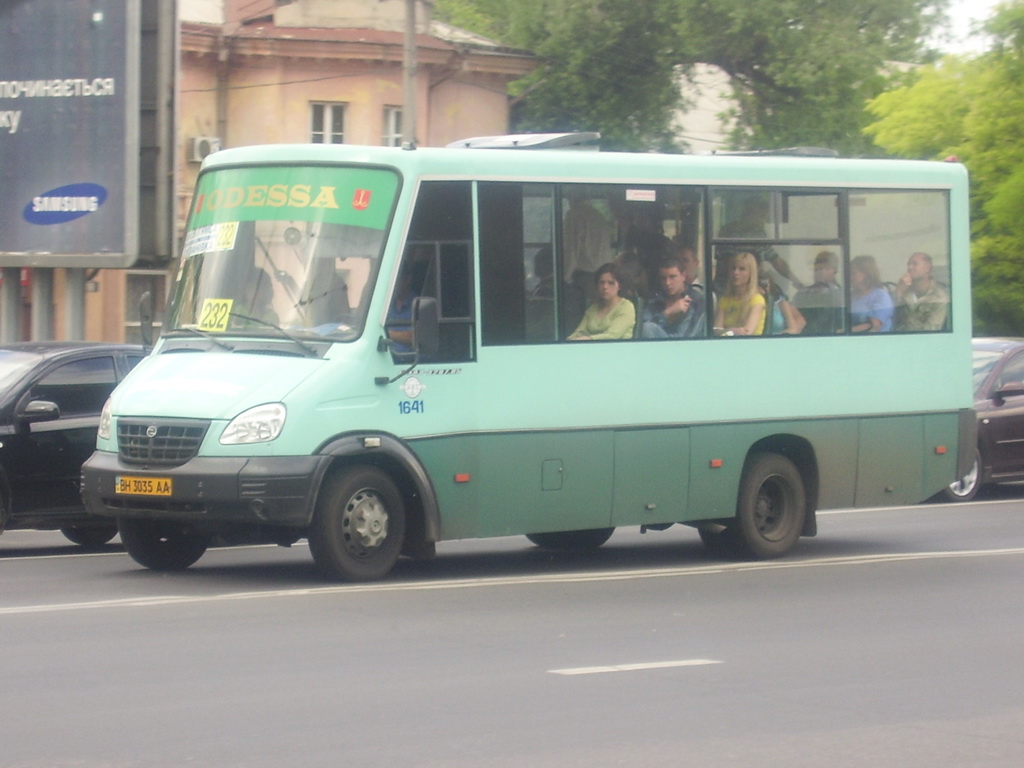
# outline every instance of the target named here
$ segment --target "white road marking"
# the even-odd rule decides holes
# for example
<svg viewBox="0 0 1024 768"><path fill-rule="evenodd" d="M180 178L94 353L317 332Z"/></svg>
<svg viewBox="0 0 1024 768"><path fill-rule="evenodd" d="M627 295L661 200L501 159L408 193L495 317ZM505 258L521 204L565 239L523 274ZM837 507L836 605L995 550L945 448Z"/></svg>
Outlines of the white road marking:
<svg viewBox="0 0 1024 768"><path fill-rule="evenodd" d="M413 582L386 582L338 585L294 589L255 591L204 595L183 595L131 598L96 601L0 607L0 615L19 615L91 610L225 602L229 601L288 598L371 592L396 592L469 589L561 583L589 583L658 578L677 578L737 572L825 567L837 567L926 560L1015 556L1024 555L1024 547L1007 549L899 553L799 560L778 560L758 562L725 563L699 567L656 568L640 570L598 571L563 574L544 574L490 578L456 579L441 579Z"/></svg>
<svg viewBox="0 0 1024 768"><path fill-rule="evenodd" d="M547 670L552 674L568 676L636 671L721 664L723 661L703 659L690 659L686 660L626 664L619 665L584 667Z"/></svg>

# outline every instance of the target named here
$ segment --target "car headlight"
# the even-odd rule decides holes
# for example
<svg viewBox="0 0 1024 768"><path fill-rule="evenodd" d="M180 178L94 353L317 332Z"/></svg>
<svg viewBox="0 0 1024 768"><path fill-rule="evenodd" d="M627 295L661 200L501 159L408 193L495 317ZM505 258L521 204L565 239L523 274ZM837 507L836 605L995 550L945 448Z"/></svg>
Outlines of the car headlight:
<svg viewBox="0 0 1024 768"><path fill-rule="evenodd" d="M98 438L105 440L111 439L112 415L111 399L109 397L104 404L101 411L98 429Z"/></svg>
<svg viewBox="0 0 1024 768"><path fill-rule="evenodd" d="M285 405L278 403L256 406L245 411L237 416L228 424L220 438L220 443L226 445L232 445L268 442L277 438L283 428L286 416Z"/></svg>

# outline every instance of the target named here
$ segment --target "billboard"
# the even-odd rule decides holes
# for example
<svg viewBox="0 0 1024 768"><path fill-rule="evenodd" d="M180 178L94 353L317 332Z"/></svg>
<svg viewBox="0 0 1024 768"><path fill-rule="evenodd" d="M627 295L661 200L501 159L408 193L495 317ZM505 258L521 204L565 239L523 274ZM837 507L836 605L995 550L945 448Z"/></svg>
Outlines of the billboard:
<svg viewBox="0 0 1024 768"><path fill-rule="evenodd" d="M89 268L131 266L138 254L140 0L3 0L0 4L0 266L75 267Z"/></svg>

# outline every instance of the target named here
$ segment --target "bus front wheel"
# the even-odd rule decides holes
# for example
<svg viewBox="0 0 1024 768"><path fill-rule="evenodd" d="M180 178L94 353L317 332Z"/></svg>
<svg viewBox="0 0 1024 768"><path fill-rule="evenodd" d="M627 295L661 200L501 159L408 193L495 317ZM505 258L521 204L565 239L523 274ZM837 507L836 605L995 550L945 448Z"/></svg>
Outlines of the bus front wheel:
<svg viewBox="0 0 1024 768"><path fill-rule="evenodd" d="M763 453L750 456L742 476L738 500L735 530L741 548L748 554L758 559L769 559L779 557L787 553L797 541L803 528L806 511L805 489L799 471L789 459L775 453Z"/></svg>
<svg viewBox="0 0 1024 768"><path fill-rule="evenodd" d="M395 564L400 554L405 531L405 512L401 493L388 474L374 467L357 466L345 469L327 480L320 494L309 535L309 545L315 564L324 576L333 580L366 581L383 578Z"/></svg>
<svg viewBox="0 0 1024 768"><path fill-rule="evenodd" d="M206 538L182 526L170 522L130 519L118 519L118 532L128 554L139 564L152 570L163 571L176 571L186 569L197 561L206 551L208 542Z"/></svg>

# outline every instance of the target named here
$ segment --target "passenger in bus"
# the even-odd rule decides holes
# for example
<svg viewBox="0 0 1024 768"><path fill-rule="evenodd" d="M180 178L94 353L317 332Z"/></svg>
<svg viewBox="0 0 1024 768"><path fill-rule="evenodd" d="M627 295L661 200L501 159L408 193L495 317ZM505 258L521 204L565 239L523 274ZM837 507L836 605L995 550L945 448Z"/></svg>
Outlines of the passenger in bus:
<svg viewBox="0 0 1024 768"><path fill-rule="evenodd" d="M686 264L679 255L662 260L658 271L660 290L645 304L642 316L642 337L650 339L663 338L683 338L703 336L705 332L706 300L702 289L691 283Z"/></svg>
<svg viewBox="0 0 1024 768"><path fill-rule="evenodd" d="M399 272L394 295L387 319L387 334L391 342L391 351L396 354L408 354L413 351L412 306L414 299L418 297L425 275L427 264L422 262L414 262L410 260L403 265Z"/></svg>
<svg viewBox="0 0 1024 768"><path fill-rule="evenodd" d="M837 254L831 251L821 251L814 258L814 283L798 291L794 299L794 304L807 321L803 331L803 335L830 335L843 331L843 292L836 279L839 266L839 260Z"/></svg>
<svg viewBox="0 0 1024 768"><path fill-rule="evenodd" d="M715 318L714 331L717 336L738 336L761 335L765 326L766 304L765 298L759 289L757 259L751 252L742 252L734 256L729 266L729 280L725 291L718 301Z"/></svg>
<svg viewBox="0 0 1024 768"><path fill-rule="evenodd" d="M580 188L569 187L567 193L568 207L564 216L562 231L564 250L564 280L567 285L566 298L567 308L571 308L574 317L583 312L588 303L595 300L595 273L599 266L608 262L613 258L611 224Z"/></svg>
<svg viewBox="0 0 1024 768"><path fill-rule="evenodd" d="M530 341L554 341L557 337L555 318L554 277L554 261L551 246L543 246L536 253L533 260L533 274L537 281L529 291L526 303L526 338Z"/></svg>
<svg viewBox="0 0 1024 768"><path fill-rule="evenodd" d="M533 273L537 280L536 284L529 291L529 300L542 299L553 300L554 295L553 274L554 268L552 251L551 247L546 245L539 248L533 259Z"/></svg>
<svg viewBox="0 0 1024 768"><path fill-rule="evenodd" d="M243 302L240 310L244 315L263 322L275 325L279 325L279 318L273 307L274 293L274 280L266 269L257 267L249 276L243 296Z"/></svg>
<svg viewBox="0 0 1024 768"><path fill-rule="evenodd" d="M762 282L762 292L766 299L768 310L766 329L770 335L797 335L801 334L806 325L806 320L802 314L793 304L772 278L765 278Z"/></svg>
<svg viewBox="0 0 1024 768"><path fill-rule="evenodd" d="M613 262L619 269L624 281L628 288L623 287L623 296L633 301L638 306L638 314L641 301L650 297L651 293L645 268L638 254L633 251L625 251L618 254Z"/></svg>
<svg viewBox="0 0 1024 768"><path fill-rule="evenodd" d="M636 319L636 311L633 303L621 295L624 279L618 267L611 262L598 268L596 275L596 284L597 300L587 308L579 325L567 339L572 340L628 339L632 338Z"/></svg>
<svg viewBox="0 0 1024 768"><path fill-rule="evenodd" d="M664 233L664 221L665 215L662 207L651 203L637 203L635 208L631 211L630 224L625 235L625 243L626 249L633 252L641 262L646 273L646 284L653 290L659 283L658 271L662 260L673 254L673 243Z"/></svg>
<svg viewBox="0 0 1024 768"><path fill-rule="evenodd" d="M686 279L689 285L698 289L705 294L705 289L700 277L700 260L697 256L693 247L685 245L680 247L677 246L677 253L685 268Z"/></svg>
<svg viewBox="0 0 1024 768"><path fill-rule="evenodd" d="M901 278L895 288L896 319L895 326L897 331L927 331L942 330L946 324L948 310L949 296L946 289L932 278L933 262L931 256L922 252L913 253L908 262L908 271Z"/></svg>
<svg viewBox="0 0 1024 768"><path fill-rule="evenodd" d="M894 311L892 297L882 282L877 264L872 256L862 255L850 260L851 299L850 316L851 331L855 333L887 332L891 330Z"/></svg>
<svg viewBox="0 0 1024 768"><path fill-rule="evenodd" d="M754 239L773 238L772 215L770 200L766 195L758 193L750 196L744 201L739 217L723 224L718 233L719 239L734 238ZM791 283L794 289L802 288L803 284L793 272L788 263L776 250L769 245L757 247L753 252L759 264L766 261L780 276ZM722 255L733 255L723 250Z"/></svg>

